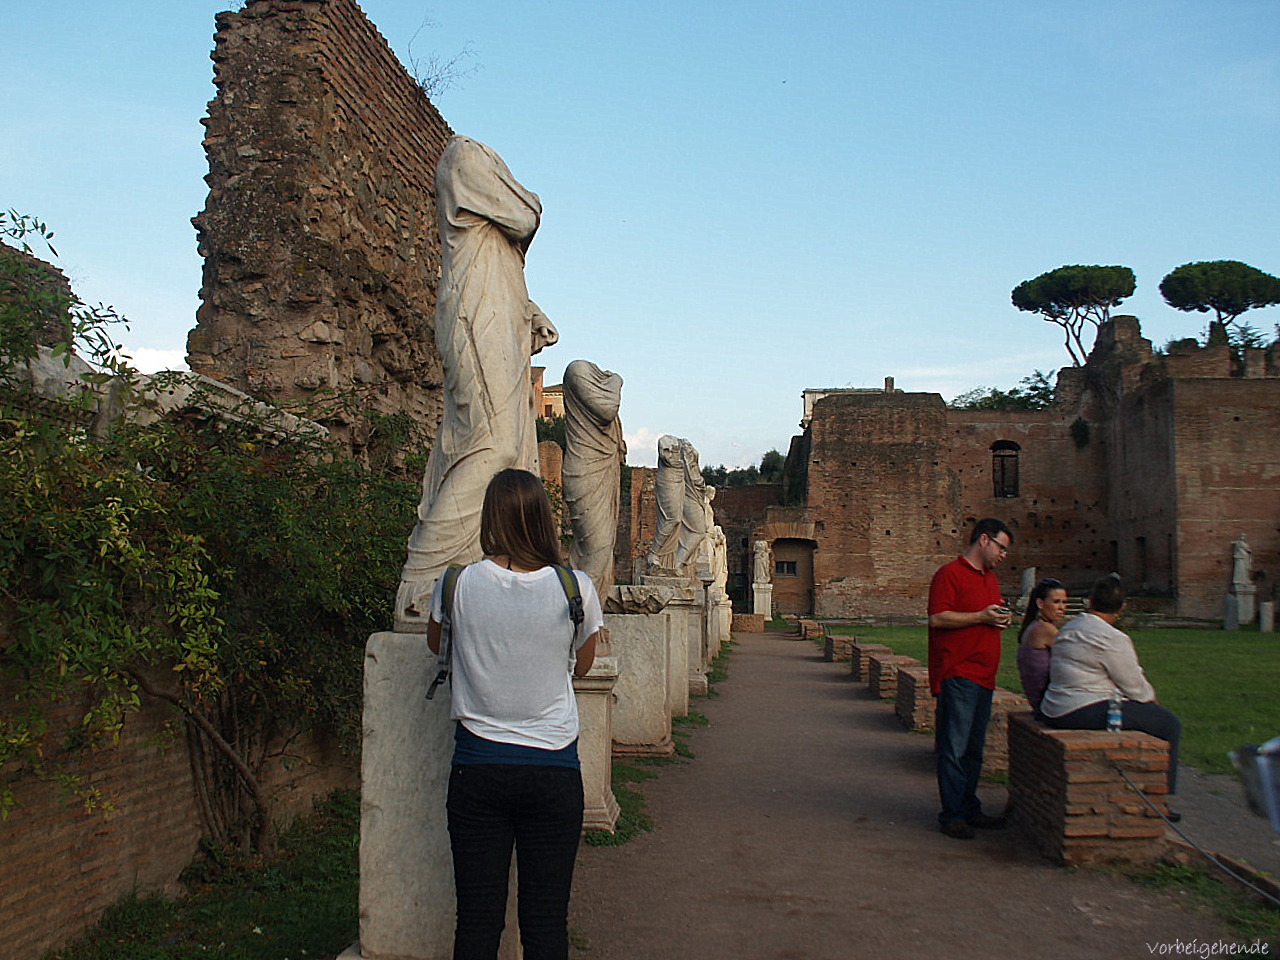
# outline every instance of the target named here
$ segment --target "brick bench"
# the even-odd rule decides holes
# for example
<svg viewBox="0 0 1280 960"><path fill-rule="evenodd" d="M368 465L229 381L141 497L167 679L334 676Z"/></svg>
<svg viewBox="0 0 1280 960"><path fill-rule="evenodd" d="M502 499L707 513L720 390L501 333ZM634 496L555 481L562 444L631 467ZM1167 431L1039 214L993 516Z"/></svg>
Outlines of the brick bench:
<svg viewBox="0 0 1280 960"><path fill-rule="evenodd" d="M983 775L1002 774L1008 771L1009 767L1008 759L1009 755L1008 721L1009 715L1030 710L1030 704L1023 695L997 687L993 692L991 712L985 740L983 770Z"/></svg>
<svg viewBox="0 0 1280 960"><path fill-rule="evenodd" d="M1008 714L1009 772L1009 796L1014 822L1044 855L1064 865L1111 863L1146 865L1158 859L1164 848L1164 823L1129 786L1115 768L1116 764L1160 807L1165 803L1168 743L1145 733L1050 729L1027 712Z"/></svg>
<svg viewBox="0 0 1280 960"><path fill-rule="evenodd" d="M855 680L866 681L869 666L868 662L870 655L874 653L885 654L892 654L892 648L882 644L859 641L855 640L850 646L850 653L851 675Z"/></svg>
<svg viewBox="0 0 1280 960"><path fill-rule="evenodd" d="M828 629L824 634L824 660L828 662L843 662L850 659L852 648L856 640L851 636L832 634Z"/></svg>
<svg viewBox="0 0 1280 960"><path fill-rule="evenodd" d="M822 637L824 633L822 625L813 620L801 619L797 621L798 627L798 638L807 640Z"/></svg>
<svg viewBox="0 0 1280 960"><path fill-rule="evenodd" d="M765 618L763 614L754 614L734 613L731 617L731 633L760 633L764 631Z"/></svg>
<svg viewBox="0 0 1280 960"><path fill-rule="evenodd" d="M934 729L936 704L929 685L927 667L906 665L898 667L897 676L897 695L895 713L908 731L923 732Z"/></svg>
<svg viewBox="0 0 1280 960"><path fill-rule="evenodd" d="M897 699L897 676L899 668L905 666L920 666L920 662L913 657L882 653L872 653L868 657L867 684L870 692L881 699Z"/></svg>

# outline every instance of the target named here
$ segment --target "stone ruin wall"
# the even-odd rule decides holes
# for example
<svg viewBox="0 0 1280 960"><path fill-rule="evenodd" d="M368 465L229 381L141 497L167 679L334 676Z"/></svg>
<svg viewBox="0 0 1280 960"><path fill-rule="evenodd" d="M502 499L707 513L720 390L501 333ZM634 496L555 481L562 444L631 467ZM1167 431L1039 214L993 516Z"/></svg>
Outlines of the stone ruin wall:
<svg viewBox="0 0 1280 960"><path fill-rule="evenodd" d="M205 122L209 193L205 209L195 220L205 264L197 326L188 336L188 362L194 370L268 401L312 401L331 391L354 398L349 410L333 405L319 419L358 454L370 441L371 414L408 414L414 445L431 440L442 412L442 366L434 343L433 316L441 260L433 194L435 165L452 131L353 0L250 0L242 11L219 14L213 55L217 93Z"/></svg>
<svg viewBox="0 0 1280 960"><path fill-rule="evenodd" d="M1104 326L1087 370L1067 370L1056 407L1045 411L965 411L945 409L937 394L864 394L828 397L815 405L808 439L808 512L815 522L815 613L820 616L923 615L928 581L936 565L958 554L974 520L993 515L1008 521L1017 538L1014 551L999 573L1007 598L1017 597L1023 567L1065 580L1073 592L1084 593L1095 578L1116 569L1133 591L1156 594L1143 605L1184 617L1219 618L1231 575L1231 541L1244 532L1251 544L1258 601L1274 599L1280 563L1280 348L1252 349L1236 361L1225 346L1183 345L1165 355L1154 354L1134 318L1124 317ZM1019 496L994 497L991 445L1000 439L1019 444ZM1072 427L1078 418L1089 425L1085 443L1078 443Z"/></svg>
<svg viewBox="0 0 1280 960"><path fill-rule="evenodd" d="M815 403L811 422L807 507L815 519L814 612L818 617L902 615L923 611L932 570L951 553L958 524L958 487L947 468L946 409L939 395L894 393L833 395Z"/></svg>
<svg viewBox="0 0 1280 960"><path fill-rule="evenodd" d="M1006 521L1015 536L1015 548L999 572L1008 600L1019 596L1022 568L1035 565L1039 577L1052 576L1064 581L1073 594L1086 592L1094 580L1116 568L1110 547L1104 445L1097 436L1078 446L1071 432L1075 409L1056 409L1010 412L947 410L948 462L960 490L952 556L960 552L975 520L992 515ZM1018 443L1019 496L995 497L991 446L1000 440Z"/></svg>
<svg viewBox="0 0 1280 960"><path fill-rule="evenodd" d="M4 770L0 785L13 788L18 804L0 823L0 913L5 919L5 936L0 941L0 960L29 960L83 932L97 921L104 910L131 893L181 893L180 875L197 853L202 831L187 740L169 705L145 697L139 710L125 718L119 742L110 749L77 755L49 754L51 765L80 777L84 786L99 790L112 809L89 811L56 782L37 778L21 768ZM311 809L313 798L329 794L338 787L359 787L358 757L342 754L332 742L309 733L289 743L287 753L302 762L271 759L260 772L261 783L272 804L272 816L282 823ZM64 729L74 729L87 704L74 694L47 708L53 742ZM0 681L0 698L20 706L19 685Z"/></svg>

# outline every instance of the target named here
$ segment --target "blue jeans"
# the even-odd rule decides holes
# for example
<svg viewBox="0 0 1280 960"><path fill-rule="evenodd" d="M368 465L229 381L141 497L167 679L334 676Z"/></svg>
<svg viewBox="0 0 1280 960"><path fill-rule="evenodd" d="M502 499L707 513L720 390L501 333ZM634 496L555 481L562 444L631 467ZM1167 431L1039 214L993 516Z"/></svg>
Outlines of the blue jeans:
<svg viewBox="0 0 1280 960"><path fill-rule="evenodd" d="M568 953L567 917L573 871L582 827L584 801L580 770L572 767L507 764L468 764L452 766L446 805L458 904L453 960L496 960L504 924L512 848L517 855L517 906L521 940L526 960L566 960Z"/></svg>
<svg viewBox="0 0 1280 960"><path fill-rule="evenodd" d="M938 785L941 803L940 824L964 821L981 813L981 805L976 793L982 766L986 732L990 714L993 691L965 678L950 678L942 681L937 704L935 741Z"/></svg>

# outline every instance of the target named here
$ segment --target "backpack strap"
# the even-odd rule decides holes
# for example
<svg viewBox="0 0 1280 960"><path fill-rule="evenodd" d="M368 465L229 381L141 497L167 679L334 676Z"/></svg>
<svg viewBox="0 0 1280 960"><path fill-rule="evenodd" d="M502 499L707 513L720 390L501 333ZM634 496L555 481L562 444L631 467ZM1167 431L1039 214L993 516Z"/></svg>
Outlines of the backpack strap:
<svg viewBox="0 0 1280 960"><path fill-rule="evenodd" d="M442 600L441 642L438 663L439 668L436 676L432 681L425 696L427 700L433 699L436 689L450 677L452 650L451 635L452 613L459 575L464 568L462 564L450 564L443 573Z"/></svg>
<svg viewBox="0 0 1280 960"><path fill-rule="evenodd" d="M569 567L557 564L554 568L566 596L569 606L569 615L573 625L571 654L577 649L579 637L582 625L585 619L584 604L580 586L574 573Z"/></svg>

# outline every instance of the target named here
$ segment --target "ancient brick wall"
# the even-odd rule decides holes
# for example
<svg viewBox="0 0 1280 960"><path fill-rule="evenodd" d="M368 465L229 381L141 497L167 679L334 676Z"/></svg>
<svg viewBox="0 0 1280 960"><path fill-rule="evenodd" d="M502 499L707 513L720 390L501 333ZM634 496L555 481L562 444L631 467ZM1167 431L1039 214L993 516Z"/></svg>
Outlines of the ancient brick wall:
<svg viewBox="0 0 1280 960"><path fill-rule="evenodd" d="M643 573L642 564L652 544L656 528L656 468L634 467L632 471L630 504L622 504L621 509L629 511L629 524L630 536L623 559L623 551L615 547L617 559L616 565L620 581L625 571L630 582L638 582L635 575Z"/></svg>
<svg viewBox="0 0 1280 960"><path fill-rule="evenodd" d="M14 789L18 805L0 825L0 915L5 918L0 960L28 960L71 938L93 924L104 909L131 892L179 893L178 877L195 855L202 830L193 785L186 737L167 705L145 699L141 710L126 719L119 744L82 757L49 756L49 761L80 777L83 787L96 789L111 806L110 812L88 811L56 784L9 769L0 784ZM262 784L274 803L273 815L281 821L310 808L311 798L358 784L358 760L340 755L332 745L306 737L290 750L304 761L285 769L278 761L263 772ZM47 710L53 730L74 722L80 703L70 697ZM16 691L12 684L0 683L0 697L12 703Z"/></svg>
<svg viewBox="0 0 1280 960"><path fill-rule="evenodd" d="M728 591L735 604L744 603L750 606L754 553L753 540L757 538L758 528L764 523L769 507L781 504L781 487L778 483L718 488L713 505L716 523L721 526L726 538L727 556L729 572Z"/></svg>
<svg viewBox="0 0 1280 960"><path fill-rule="evenodd" d="M932 394L881 393L831 396L816 402L809 430L808 509L814 520L815 615L822 617L924 614L929 580L935 568L953 554L959 533L959 485L948 466L946 409L940 396Z"/></svg>
<svg viewBox="0 0 1280 960"><path fill-rule="evenodd" d="M1280 569L1280 379L1182 379L1173 381L1170 401L1176 456L1173 472L1177 501L1175 581L1179 614L1197 617L1217 617L1222 615L1222 598L1231 584L1232 566L1231 542L1244 533L1253 551L1253 569L1258 600L1274 600Z"/></svg>
<svg viewBox="0 0 1280 960"><path fill-rule="evenodd" d="M1104 444L1096 438L1079 445L1070 429L1076 413L1070 409L1010 412L947 410L948 450L946 460L959 485L958 534L951 547L958 554L975 520L990 516L1004 520L1015 534L1015 546L999 573L1008 598L1017 596L1022 568L1035 566L1039 576L1054 576L1064 581L1073 592L1085 590L1095 579L1113 569L1111 553L1107 546L1107 500ZM1017 444L1017 496L996 496L992 446L1001 442Z"/></svg>
<svg viewBox="0 0 1280 960"><path fill-rule="evenodd" d="M353 0L251 0L241 11L219 14L214 55L217 92L206 119L209 194L205 209L195 220L205 264L198 323L187 340L191 368L267 401L309 400L329 390L357 398L352 408L334 407L324 420L336 437L361 450L369 441L371 414L408 414L417 445L431 438L441 416L441 368L432 323L440 261L433 192L435 165L452 132Z"/></svg>

